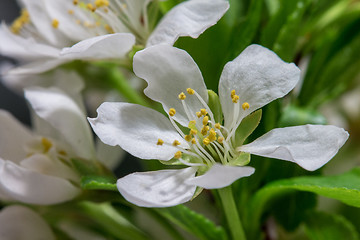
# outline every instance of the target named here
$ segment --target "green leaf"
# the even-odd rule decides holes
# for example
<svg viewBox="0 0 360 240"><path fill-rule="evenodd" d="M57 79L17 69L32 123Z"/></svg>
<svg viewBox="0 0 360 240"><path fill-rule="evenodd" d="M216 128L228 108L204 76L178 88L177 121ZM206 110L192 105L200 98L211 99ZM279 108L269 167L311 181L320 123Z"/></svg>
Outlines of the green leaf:
<svg viewBox="0 0 360 240"><path fill-rule="evenodd" d="M230 47L229 51L231 55L228 59L233 59L239 54L250 44L251 44L257 32L260 22L262 14L263 0L252 0L250 4L245 20L234 27L235 31L233 33L231 38Z"/></svg>
<svg viewBox="0 0 360 240"><path fill-rule="evenodd" d="M174 207L166 208L156 209L158 212L169 220L182 228L198 237L199 239L210 240L212 239L215 240L227 239L224 229L220 226L216 226L213 222L201 215L191 210L183 205L179 205Z"/></svg>
<svg viewBox="0 0 360 240"><path fill-rule="evenodd" d="M256 234L260 225L260 220L263 213L272 203L273 201L282 196L296 191L305 191L310 192L327 197L339 200L340 201L351 206L360 207L360 168L356 168L344 174L335 176L318 176L300 177L275 181L260 189L253 197L250 202L247 220L247 227L252 234Z"/></svg>
<svg viewBox="0 0 360 240"><path fill-rule="evenodd" d="M110 203L103 203L99 204L90 202L80 202L78 205L88 217L94 221L102 228L107 232L117 239L122 240L150 240L143 232L138 229L115 209Z"/></svg>
<svg viewBox="0 0 360 240"><path fill-rule="evenodd" d="M353 240L358 240L359 236L353 225L347 219L340 215L326 213L320 212L313 212L309 214L307 219L305 223L305 229L308 236L310 240L336 240L340 239Z"/></svg>
<svg viewBox="0 0 360 240"><path fill-rule="evenodd" d="M235 136L236 146L238 146L242 145L247 137L256 129L260 122L262 114L262 109L258 110L249 115L245 118L242 121L235 133Z"/></svg>
<svg viewBox="0 0 360 240"><path fill-rule="evenodd" d="M83 176L81 179L81 185L82 189L93 190L103 190L118 191L117 188L116 183L116 179L112 177L102 176Z"/></svg>
<svg viewBox="0 0 360 240"><path fill-rule="evenodd" d="M327 122L326 118L318 112L314 110L305 108L301 108L296 106L290 105L284 109L280 119L279 120L279 127L283 127L294 126L309 124L326 124Z"/></svg>
<svg viewBox="0 0 360 240"><path fill-rule="evenodd" d="M222 110L219 98L217 94L213 91L212 90L208 90L208 95L209 97L208 102L208 106L209 106L211 110L214 115L215 121L218 123L222 123L223 117Z"/></svg>

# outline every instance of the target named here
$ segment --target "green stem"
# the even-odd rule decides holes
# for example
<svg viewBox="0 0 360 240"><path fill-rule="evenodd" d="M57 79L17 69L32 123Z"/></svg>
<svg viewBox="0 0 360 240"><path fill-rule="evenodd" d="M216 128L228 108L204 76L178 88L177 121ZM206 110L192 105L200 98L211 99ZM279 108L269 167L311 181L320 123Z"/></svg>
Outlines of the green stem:
<svg viewBox="0 0 360 240"><path fill-rule="evenodd" d="M109 70L109 78L111 81L115 89L125 98L130 102L132 103L139 104L144 106L148 106L148 104L145 100L134 88L130 86L129 82L123 75L116 67L113 67L113 68Z"/></svg>
<svg viewBox="0 0 360 240"><path fill-rule="evenodd" d="M246 238L240 218L238 212L233 196L231 186L229 186L218 190L219 195L221 200L228 224L232 237L232 239L241 240L246 240Z"/></svg>

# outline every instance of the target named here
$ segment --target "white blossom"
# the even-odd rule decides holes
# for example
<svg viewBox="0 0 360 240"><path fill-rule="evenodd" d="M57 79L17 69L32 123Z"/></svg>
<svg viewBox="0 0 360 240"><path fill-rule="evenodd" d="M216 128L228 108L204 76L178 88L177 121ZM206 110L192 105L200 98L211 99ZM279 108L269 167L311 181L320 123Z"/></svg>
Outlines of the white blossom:
<svg viewBox="0 0 360 240"><path fill-rule="evenodd" d="M224 122L219 120L219 115L213 112L209 104L209 96L200 71L194 61L185 51L166 45L157 45L138 52L134 57L134 71L137 76L146 80L148 85L144 92L150 98L161 103L168 117L154 110L137 105L126 103L103 103L98 109L98 117L89 120L95 132L104 143L114 146L118 145L133 155L143 159L157 159L171 163L185 165L189 168L130 174L118 180L117 185L120 192L127 200L139 206L152 207L163 207L175 205L188 201L193 197L196 187L211 189L226 187L239 178L253 174L254 168L246 166L248 153L257 155L291 161L310 171L318 169L331 159L348 138L348 132L335 126L309 125L274 129L251 143L243 145L243 139L238 139L236 132L250 114L276 99L283 97L294 88L300 77L300 70L292 63L285 63L273 52L258 45L252 45L247 48L235 59L225 65L219 84L219 96Z"/></svg>

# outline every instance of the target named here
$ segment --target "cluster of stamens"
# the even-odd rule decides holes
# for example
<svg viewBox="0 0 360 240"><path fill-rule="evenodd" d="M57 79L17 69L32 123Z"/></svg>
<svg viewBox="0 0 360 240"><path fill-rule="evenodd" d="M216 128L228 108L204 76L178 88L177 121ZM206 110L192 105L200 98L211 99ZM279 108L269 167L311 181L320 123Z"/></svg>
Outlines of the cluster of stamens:
<svg viewBox="0 0 360 240"><path fill-rule="evenodd" d="M30 22L30 17L28 11L25 9L24 8L21 12L21 14L13 23L10 28L11 32L15 34L19 34L21 30L26 24Z"/></svg>
<svg viewBox="0 0 360 240"><path fill-rule="evenodd" d="M188 129L189 129L188 134L185 134L177 125L172 118L175 116L176 112L175 108L170 108L168 112L171 123L183 138L188 142L188 146L183 146L177 139L171 144L180 150L175 153L174 158L181 160L183 153L196 158L196 163L207 164L211 164L217 161L220 161L225 164L238 156L232 145L229 135L230 131L220 124L214 121L214 116L206 102L202 98L194 89L188 88L185 90L190 97L197 97L203 107L199 111L194 114L191 113L186 103L185 103L187 96L183 91L178 95L178 99L182 102L185 112L189 120ZM239 100L239 96L232 90L230 95L233 103L237 104ZM250 107L249 103L245 102L241 106L244 111ZM157 145L169 144L171 143L165 143L162 139L158 139Z"/></svg>

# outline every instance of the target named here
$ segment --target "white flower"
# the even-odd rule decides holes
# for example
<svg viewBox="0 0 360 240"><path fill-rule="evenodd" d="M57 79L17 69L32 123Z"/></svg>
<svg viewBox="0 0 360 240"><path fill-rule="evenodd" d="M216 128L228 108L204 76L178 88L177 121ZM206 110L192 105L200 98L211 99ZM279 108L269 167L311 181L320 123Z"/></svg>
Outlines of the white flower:
<svg viewBox="0 0 360 240"><path fill-rule="evenodd" d="M0 212L0 235L2 240L54 240L56 239L50 227L44 220L41 216L29 208L23 206L17 205L14 205L3 208Z"/></svg>
<svg viewBox="0 0 360 240"><path fill-rule="evenodd" d="M0 109L0 198L7 200L14 200L26 203L37 204L54 204L70 200L80 193L78 186L80 177L72 166L71 158L96 160L92 133L82 110L77 103L60 90L54 89L33 88L25 90L25 95L35 113L34 118L35 132L31 132L5 111Z"/></svg>
<svg viewBox="0 0 360 240"><path fill-rule="evenodd" d="M147 15L151 0L97 0L93 1L85 0L42 0L38 1L28 0L22 0L24 8L20 17L13 24L9 29L3 22L0 28L0 53L17 59L23 62L23 66L11 70L8 74L24 74L45 72L59 65L77 59L88 60L114 59L119 60L124 59L135 44L146 45L150 46L161 43L173 44L180 36L189 36L196 38L209 27L215 24L227 10L229 6L228 2L224 0L190 0L177 5L163 17L154 30L152 24L156 19L158 15Z"/></svg>
<svg viewBox="0 0 360 240"><path fill-rule="evenodd" d="M169 118L154 110L128 103L103 103L98 109L98 117L89 120L95 132L104 143L114 146L118 145L133 155L144 159L175 160L190 167L178 170L167 170L130 174L118 180L117 185L120 192L127 200L139 206L152 207L163 207L175 205L188 201L193 197L196 187L212 189L225 187L241 177L249 176L254 172L254 168L242 166L248 163L247 153L295 162L306 170L317 170L333 157L348 138L348 132L334 126L321 126L309 125L274 129L251 143L242 146L243 139L236 139L236 132L239 126L249 114L278 98L285 96L293 89L300 77L300 70L292 63L285 63L273 52L258 45L252 45L247 48L235 59L225 65L219 84L219 96L222 110L222 114L213 113L208 104L209 98L201 73L194 61L185 51L166 45L157 45L138 52L134 58L134 71L136 75L146 80L148 85L144 92L150 98L161 103ZM218 120L223 113L224 123Z"/></svg>

